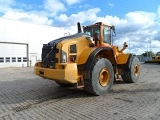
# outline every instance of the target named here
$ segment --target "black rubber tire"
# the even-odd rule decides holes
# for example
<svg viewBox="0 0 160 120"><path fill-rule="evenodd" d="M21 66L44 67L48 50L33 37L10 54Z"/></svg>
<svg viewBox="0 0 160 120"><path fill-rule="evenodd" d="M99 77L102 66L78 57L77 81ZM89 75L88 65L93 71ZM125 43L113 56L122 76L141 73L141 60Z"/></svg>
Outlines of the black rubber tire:
<svg viewBox="0 0 160 120"><path fill-rule="evenodd" d="M138 58L136 57L135 57L131 59L131 65L130 69L126 69L124 72L124 75L121 75L122 78L124 82L129 83L134 83L138 81L140 74L140 63ZM134 67L136 66L137 68ZM136 71L134 70L136 69Z"/></svg>
<svg viewBox="0 0 160 120"><path fill-rule="evenodd" d="M99 58L95 59L95 60L93 64L92 63L91 69L88 74L89 74L90 77L88 78L90 79L84 80L84 89L85 91L94 95L100 95L106 93L110 91L112 87L114 79L114 76L113 67L109 60L105 58ZM99 79L101 71L103 73L102 69L103 70L107 70L107 74L110 76L106 78L110 78L108 79L108 83L104 86L103 87L100 83L100 80Z"/></svg>

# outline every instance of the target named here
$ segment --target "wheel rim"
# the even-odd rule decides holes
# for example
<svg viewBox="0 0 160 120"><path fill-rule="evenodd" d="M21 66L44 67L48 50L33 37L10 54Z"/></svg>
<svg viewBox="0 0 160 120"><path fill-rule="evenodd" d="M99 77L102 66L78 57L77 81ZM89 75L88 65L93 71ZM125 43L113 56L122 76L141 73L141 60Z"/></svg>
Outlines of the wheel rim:
<svg viewBox="0 0 160 120"><path fill-rule="evenodd" d="M99 82L101 86L105 86L108 85L108 84L110 80L110 74L108 70L106 69L102 69L99 76Z"/></svg>
<svg viewBox="0 0 160 120"><path fill-rule="evenodd" d="M134 67L134 75L137 76L138 76L139 72L139 65L136 64Z"/></svg>

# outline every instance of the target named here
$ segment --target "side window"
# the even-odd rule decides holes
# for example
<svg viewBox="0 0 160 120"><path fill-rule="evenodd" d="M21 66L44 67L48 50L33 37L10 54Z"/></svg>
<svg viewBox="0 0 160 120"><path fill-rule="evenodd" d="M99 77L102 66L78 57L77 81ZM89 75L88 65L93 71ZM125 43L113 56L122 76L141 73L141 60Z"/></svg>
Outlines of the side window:
<svg viewBox="0 0 160 120"><path fill-rule="evenodd" d="M103 31L104 37L104 43L109 43L110 45L111 39L110 27L105 26Z"/></svg>
<svg viewBox="0 0 160 120"><path fill-rule="evenodd" d="M100 30L99 26L97 26L93 28L93 36L97 42L98 41L100 40Z"/></svg>

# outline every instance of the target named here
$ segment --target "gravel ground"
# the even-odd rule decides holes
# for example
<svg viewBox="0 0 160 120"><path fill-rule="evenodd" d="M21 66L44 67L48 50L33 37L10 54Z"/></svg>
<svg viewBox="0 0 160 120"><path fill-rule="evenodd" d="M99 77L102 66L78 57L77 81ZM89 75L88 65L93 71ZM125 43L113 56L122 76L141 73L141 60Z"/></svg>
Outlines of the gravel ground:
<svg viewBox="0 0 160 120"><path fill-rule="evenodd" d="M93 96L87 93L82 90L76 90L63 88L58 86L55 82L35 76L33 72L33 68L6 68L0 69L0 120L45 120L70 120L74 119L83 120L142 120L160 120L160 64L147 64L141 63L141 75L139 81L136 83L131 84L127 84L120 80L114 83L113 89L108 93L104 95L100 96Z"/></svg>

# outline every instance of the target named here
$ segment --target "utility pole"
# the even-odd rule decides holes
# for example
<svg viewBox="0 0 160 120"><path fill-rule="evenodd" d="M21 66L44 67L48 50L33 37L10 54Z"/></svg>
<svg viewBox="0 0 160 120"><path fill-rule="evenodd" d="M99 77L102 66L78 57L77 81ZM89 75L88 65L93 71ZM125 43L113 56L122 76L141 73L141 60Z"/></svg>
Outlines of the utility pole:
<svg viewBox="0 0 160 120"><path fill-rule="evenodd" d="M149 54L148 49L148 42L147 45L147 58L149 61L148 52Z"/></svg>
<svg viewBox="0 0 160 120"><path fill-rule="evenodd" d="M130 42L129 45L128 49L129 47L129 54L130 52Z"/></svg>
<svg viewBox="0 0 160 120"><path fill-rule="evenodd" d="M152 57L151 52L151 38L149 38L150 42L150 59Z"/></svg>

